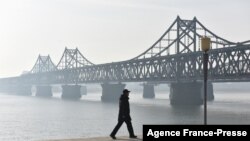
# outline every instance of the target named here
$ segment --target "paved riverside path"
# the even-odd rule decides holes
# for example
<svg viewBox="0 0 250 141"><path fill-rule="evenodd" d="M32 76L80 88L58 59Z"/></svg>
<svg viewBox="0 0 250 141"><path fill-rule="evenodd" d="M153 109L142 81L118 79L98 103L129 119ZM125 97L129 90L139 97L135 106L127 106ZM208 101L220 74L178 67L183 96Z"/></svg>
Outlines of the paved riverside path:
<svg viewBox="0 0 250 141"><path fill-rule="evenodd" d="M46 141L142 141L142 137L140 136L136 139L131 139L128 137L123 136L121 137L117 137L117 139L115 140L111 139L113 138L107 137L99 137L87 138L83 138L69 139L65 139L49 140Z"/></svg>

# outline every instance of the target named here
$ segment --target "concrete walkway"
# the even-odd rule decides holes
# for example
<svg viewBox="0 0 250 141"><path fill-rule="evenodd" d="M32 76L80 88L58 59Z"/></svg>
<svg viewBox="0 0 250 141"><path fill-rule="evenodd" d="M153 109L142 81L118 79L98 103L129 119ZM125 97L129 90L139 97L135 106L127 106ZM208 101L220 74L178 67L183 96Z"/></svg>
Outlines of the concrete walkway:
<svg viewBox="0 0 250 141"><path fill-rule="evenodd" d="M115 140L111 139L113 138L107 137L100 137L86 138L72 139L67 139L53 140L47 140L50 141L142 141L142 137L140 136L136 139L131 139L128 137L117 137L117 139Z"/></svg>

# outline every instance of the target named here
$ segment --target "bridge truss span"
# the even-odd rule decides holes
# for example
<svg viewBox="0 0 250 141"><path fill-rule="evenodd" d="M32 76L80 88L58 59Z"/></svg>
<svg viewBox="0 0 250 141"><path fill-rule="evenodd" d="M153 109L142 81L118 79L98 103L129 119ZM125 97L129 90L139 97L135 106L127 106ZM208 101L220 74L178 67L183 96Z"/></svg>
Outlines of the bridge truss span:
<svg viewBox="0 0 250 141"><path fill-rule="evenodd" d="M11 78L9 82L14 82L14 80L31 84L41 83L45 84L90 83L117 82L150 82L154 81L161 82L180 82L201 81L203 78L203 54L200 50L200 38L204 36L211 38L212 44L212 48L209 52L209 56L208 75L209 81L217 82L250 81L250 41L240 42L232 42L218 36L209 30L204 26L195 18L191 20L184 20L178 17L162 36L148 49L137 57L129 60L118 62L95 65L83 56L78 49L69 49L65 48L64 52L58 64L55 66L49 57L45 57L39 56L37 61L32 70L31 73L15 78ZM1 79L0 82L7 82L9 80L7 79Z"/></svg>
<svg viewBox="0 0 250 141"><path fill-rule="evenodd" d="M84 66L84 67L66 70L60 70L55 72L49 73L50 83L60 83L64 82L71 83L89 83L112 82L151 82L155 81L160 82L175 82L179 81L184 82L195 81L199 81L203 80L203 61L202 59L203 55L201 51L199 52L195 52L183 54L171 55L152 58L133 60L126 61L114 63L110 63L90 66ZM250 81L250 45L244 45L227 48L214 49L209 52L210 58L209 58L208 75L210 81L217 82L249 81ZM48 76L48 73L44 73L43 76Z"/></svg>
<svg viewBox="0 0 250 141"><path fill-rule="evenodd" d="M239 42L237 43L229 41L213 33L194 17L193 20L184 20L182 19L178 16L176 19L161 37L149 48L146 51L132 59L132 60L148 58L164 56L175 54L179 54L195 52L200 51L200 38L205 36L211 38L212 46L213 49L231 47L236 45L237 44L244 44L249 43L249 41L243 42Z"/></svg>
<svg viewBox="0 0 250 141"><path fill-rule="evenodd" d="M57 63L57 68L60 70L65 69L69 69L81 67L90 65L94 65L94 64L84 57L80 51L79 52L78 48L74 49L69 49L66 47L62 56L58 64Z"/></svg>
<svg viewBox="0 0 250 141"><path fill-rule="evenodd" d="M47 56L43 56L39 55L35 64L30 72L31 73L40 73L47 72L56 71L57 69L57 68L53 62L52 61L49 55Z"/></svg>

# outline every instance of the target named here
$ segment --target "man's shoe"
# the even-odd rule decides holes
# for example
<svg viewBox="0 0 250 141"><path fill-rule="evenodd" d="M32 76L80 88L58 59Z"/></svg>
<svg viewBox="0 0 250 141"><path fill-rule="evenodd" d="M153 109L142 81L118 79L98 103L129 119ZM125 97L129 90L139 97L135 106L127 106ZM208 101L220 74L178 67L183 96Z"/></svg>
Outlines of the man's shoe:
<svg viewBox="0 0 250 141"><path fill-rule="evenodd" d="M137 138L137 136L133 135L134 136L130 136L130 138Z"/></svg>
<svg viewBox="0 0 250 141"><path fill-rule="evenodd" d="M113 135L110 135L111 138L115 140L117 138Z"/></svg>

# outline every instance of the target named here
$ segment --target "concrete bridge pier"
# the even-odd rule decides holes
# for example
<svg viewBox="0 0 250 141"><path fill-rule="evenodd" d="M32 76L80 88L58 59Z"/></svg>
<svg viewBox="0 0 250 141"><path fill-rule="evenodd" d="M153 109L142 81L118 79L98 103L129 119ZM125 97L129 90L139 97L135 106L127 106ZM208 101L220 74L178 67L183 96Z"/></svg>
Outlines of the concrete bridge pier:
<svg viewBox="0 0 250 141"><path fill-rule="evenodd" d="M192 82L186 83L178 82L176 83L171 83L170 88L170 104L173 105L202 105L203 103L202 96L202 91L203 83L199 82Z"/></svg>
<svg viewBox="0 0 250 141"><path fill-rule="evenodd" d="M150 84L144 84L143 87L143 98L155 98L155 96L154 85Z"/></svg>
<svg viewBox="0 0 250 141"><path fill-rule="evenodd" d="M118 102L119 98L122 93L124 88L125 88L125 84L120 84L122 83L114 84L104 83L100 85L102 86L102 93L101 100L104 102Z"/></svg>
<svg viewBox="0 0 250 141"><path fill-rule="evenodd" d="M208 82L207 85L207 101L213 101L214 99L214 95L213 86L212 82ZM204 86L202 82L202 100L204 96Z"/></svg>
<svg viewBox="0 0 250 141"><path fill-rule="evenodd" d="M87 86L81 86L80 93L81 91L81 95L87 95Z"/></svg>
<svg viewBox="0 0 250 141"><path fill-rule="evenodd" d="M17 85L15 89L16 90L16 94L19 95L23 95L28 96L32 95L31 88L33 87L30 85Z"/></svg>
<svg viewBox="0 0 250 141"><path fill-rule="evenodd" d="M49 85L37 85L36 88L36 96L41 97L52 97L53 93L52 95L52 87Z"/></svg>
<svg viewBox="0 0 250 141"><path fill-rule="evenodd" d="M76 100L81 98L81 86L79 85L62 85L62 94L61 98L64 99L71 99Z"/></svg>

